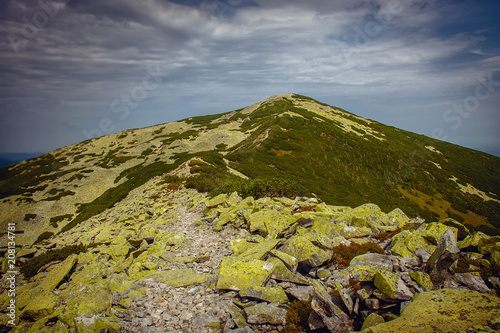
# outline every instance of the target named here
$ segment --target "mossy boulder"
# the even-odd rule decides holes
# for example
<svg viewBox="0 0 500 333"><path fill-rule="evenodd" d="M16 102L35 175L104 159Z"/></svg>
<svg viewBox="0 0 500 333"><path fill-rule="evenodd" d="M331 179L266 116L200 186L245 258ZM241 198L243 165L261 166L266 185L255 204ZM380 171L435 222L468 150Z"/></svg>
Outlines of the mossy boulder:
<svg viewBox="0 0 500 333"><path fill-rule="evenodd" d="M424 287L426 291L432 290L433 288L433 284L430 277L427 273L419 271L414 271L416 272L410 272L409 274L412 280L413 280L419 284L420 286Z"/></svg>
<svg viewBox="0 0 500 333"><path fill-rule="evenodd" d="M273 263L254 259L247 259L231 256L229 257L224 257L221 264L219 278L216 287L217 289L242 290L252 287L262 287L266 281L267 282L273 272L275 267Z"/></svg>
<svg viewBox="0 0 500 333"><path fill-rule="evenodd" d="M377 272L383 269L390 271L392 271L393 267L393 261L391 256L375 253L367 253L362 255L357 256L352 259L347 269L352 279L359 281L373 281Z"/></svg>
<svg viewBox="0 0 500 333"><path fill-rule="evenodd" d="M423 224L417 229L415 233L423 237L433 245L437 245L440 238L447 230L451 230L455 234L455 238L457 238L458 231L457 228L453 227L441 223L435 222L427 223Z"/></svg>
<svg viewBox="0 0 500 333"><path fill-rule="evenodd" d="M383 293L388 297L392 299L411 300L413 296L413 294L403 281L399 274L385 270L381 270L375 274L374 285Z"/></svg>
<svg viewBox="0 0 500 333"><path fill-rule="evenodd" d="M391 253L402 257L415 257L416 259L415 253L421 248L430 253L431 253L435 250L435 246L428 242L422 235L412 232L408 230L405 230L393 236L391 242L392 247L391 249Z"/></svg>
<svg viewBox="0 0 500 333"><path fill-rule="evenodd" d="M267 262L272 263L275 267L271 276L273 279L286 282L290 282L298 284L309 284L309 281L300 274L290 271L287 267L283 261L276 257L271 257L267 259Z"/></svg>
<svg viewBox="0 0 500 333"><path fill-rule="evenodd" d="M269 304L259 303L259 304L245 308L245 311L247 315L247 322L253 324L261 324L282 325L286 325L286 316L287 312L286 309L282 308L275 304Z"/></svg>
<svg viewBox="0 0 500 333"><path fill-rule="evenodd" d="M480 231L478 231L471 235L468 236L459 243L459 248L461 249L465 249L470 247L477 248L479 247L479 244L480 240L490 238L490 236L486 235L486 234Z"/></svg>
<svg viewBox="0 0 500 333"><path fill-rule="evenodd" d="M48 316L54 313L55 309L59 304L61 298L50 292L43 292L32 299L29 303L24 309L21 316L22 318L31 320L35 320L35 321Z"/></svg>
<svg viewBox="0 0 500 333"><path fill-rule="evenodd" d="M197 284L201 284L207 281L209 275L197 273L190 269L174 269L165 271L158 272L154 272L150 274L145 275L143 279L152 279L162 283L164 283L173 287L185 287Z"/></svg>
<svg viewBox="0 0 500 333"><path fill-rule="evenodd" d="M374 326L385 322L384 318L378 314L374 312L373 311L364 321L361 330L362 331L369 328Z"/></svg>
<svg viewBox="0 0 500 333"><path fill-rule="evenodd" d="M344 222L351 226L362 227L366 227L377 230L382 229L388 220L377 205L371 203L367 203L357 207L342 214L335 219L339 222Z"/></svg>
<svg viewBox="0 0 500 333"><path fill-rule="evenodd" d="M262 236L272 238L277 238L278 235L285 230L291 226L295 221L294 217L290 215L283 214L278 211L274 210L269 210L261 210L249 215L249 224L251 232L259 232Z"/></svg>
<svg viewBox="0 0 500 333"><path fill-rule="evenodd" d="M500 317L500 298L475 291L452 289L440 289L421 293L416 295L413 300L402 312L400 317L386 323L380 324L370 328L367 332L376 333L398 333L402 332L409 333L436 332L459 332L464 331L477 325L484 325L488 322Z"/></svg>
<svg viewBox="0 0 500 333"><path fill-rule="evenodd" d="M266 239L258 243L254 243L249 246L244 252L239 255L240 258L255 259L259 259L257 260L263 259L266 254L272 250L279 244L283 242L283 240L275 239Z"/></svg>
<svg viewBox="0 0 500 333"><path fill-rule="evenodd" d="M65 277L66 277L77 262L77 254L73 254L68 256L64 261L52 269L43 281L40 286L43 289L49 291L54 290Z"/></svg>
<svg viewBox="0 0 500 333"><path fill-rule="evenodd" d="M229 196L226 194L221 194L211 199L206 202L206 206L209 208L213 208L218 206L221 205L225 204L228 199Z"/></svg>
<svg viewBox="0 0 500 333"><path fill-rule="evenodd" d="M304 264L311 267L317 267L321 265L330 259L332 255L332 250L325 250L316 246L304 236L293 236L285 242L283 246L280 250L296 258L298 263Z"/></svg>
<svg viewBox="0 0 500 333"><path fill-rule="evenodd" d="M478 248L480 253L483 254L490 254L495 251L500 251L500 236L491 236L493 237L484 238L480 239L478 243Z"/></svg>
<svg viewBox="0 0 500 333"><path fill-rule="evenodd" d="M239 291L240 296L245 297L251 298L272 303L286 303L289 301L287 296L283 288L279 286L275 287L252 287Z"/></svg>

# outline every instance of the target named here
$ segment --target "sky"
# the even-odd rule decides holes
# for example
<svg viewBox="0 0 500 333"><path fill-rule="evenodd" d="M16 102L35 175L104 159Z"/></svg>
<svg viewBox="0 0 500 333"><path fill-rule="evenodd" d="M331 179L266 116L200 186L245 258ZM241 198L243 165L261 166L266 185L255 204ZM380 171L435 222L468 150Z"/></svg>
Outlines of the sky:
<svg viewBox="0 0 500 333"><path fill-rule="evenodd" d="M194 116L226 112L250 105L275 94L298 93L383 123L500 156L500 1L489 0L191 0L1 0L0 8L0 152L47 152L97 136L174 121Z"/></svg>

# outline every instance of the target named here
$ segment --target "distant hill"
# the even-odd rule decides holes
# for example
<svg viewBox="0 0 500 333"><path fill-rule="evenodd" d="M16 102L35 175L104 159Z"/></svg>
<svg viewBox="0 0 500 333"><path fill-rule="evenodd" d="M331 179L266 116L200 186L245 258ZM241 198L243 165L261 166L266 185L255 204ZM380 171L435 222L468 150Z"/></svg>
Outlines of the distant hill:
<svg viewBox="0 0 500 333"><path fill-rule="evenodd" d="M30 244L41 237L67 230L111 207L125 198L129 192L155 177L166 177L164 181L215 193L242 189L247 179L273 180L306 195L314 195L328 204L354 207L369 202L377 204L386 212L398 207L411 216L420 216L429 222L451 217L473 228L495 235L500 232L500 157L455 145L379 123L300 95L288 94L274 96L245 108L230 112L193 118L91 139L0 170L0 224L18 222L18 242Z"/></svg>
<svg viewBox="0 0 500 333"><path fill-rule="evenodd" d="M26 160L32 158L40 156L45 153L39 152L41 153L0 153L0 168L3 167L9 166Z"/></svg>

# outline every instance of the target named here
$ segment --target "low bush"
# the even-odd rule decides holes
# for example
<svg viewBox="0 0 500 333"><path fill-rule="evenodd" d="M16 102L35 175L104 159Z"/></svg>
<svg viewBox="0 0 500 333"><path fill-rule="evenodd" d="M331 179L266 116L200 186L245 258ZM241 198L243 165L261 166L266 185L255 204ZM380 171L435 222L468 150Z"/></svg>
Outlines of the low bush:
<svg viewBox="0 0 500 333"><path fill-rule="evenodd" d="M248 179L234 178L216 190L214 194L238 192L239 196L246 197L251 196L256 199L264 197L286 197L293 198L297 196L304 196L308 194L305 188L299 183L291 179L275 178L264 178Z"/></svg>
<svg viewBox="0 0 500 333"><path fill-rule="evenodd" d="M354 243L348 246L342 244L334 248L333 249L333 254L331 260L330 266L335 265L339 268L344 268L349 266L351 260L355 257L369 252L372 253L376 253L385 254L384 250L375 243L371 242L366 243L361 245Z"/></svg>
<svg viewBox="0 0 500 333"><path fill-rule="evenodd" d="M309 327L308 322L309 317L312 311L311 304L311 300L305 301L296 300L289 303L289 308L287 312L287 324L282 332L287 333L292 333L307 332Z"/></svg>

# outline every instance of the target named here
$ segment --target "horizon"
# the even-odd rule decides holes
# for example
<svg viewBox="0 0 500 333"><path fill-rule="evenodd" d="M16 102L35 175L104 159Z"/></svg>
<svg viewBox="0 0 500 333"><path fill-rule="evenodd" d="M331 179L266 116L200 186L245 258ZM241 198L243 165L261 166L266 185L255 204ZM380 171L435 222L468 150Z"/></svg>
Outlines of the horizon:
<svg viewBox="0 0 500 333"><path fill-rule="evenodd" d="M196 116L227 112L250 105L273 95L292 91L375 121L495 155L500 157L500 116L498 111L500 84L500 6L497 2L401 0L393 1L317 1L175 0L146 0L139 5L131 0L106 2L74 0L18 1L8 0L0 4L0 28L3 33L0 70L4 79L0 95L0 153L45 153L98 136L170 122Z"/></svg>

